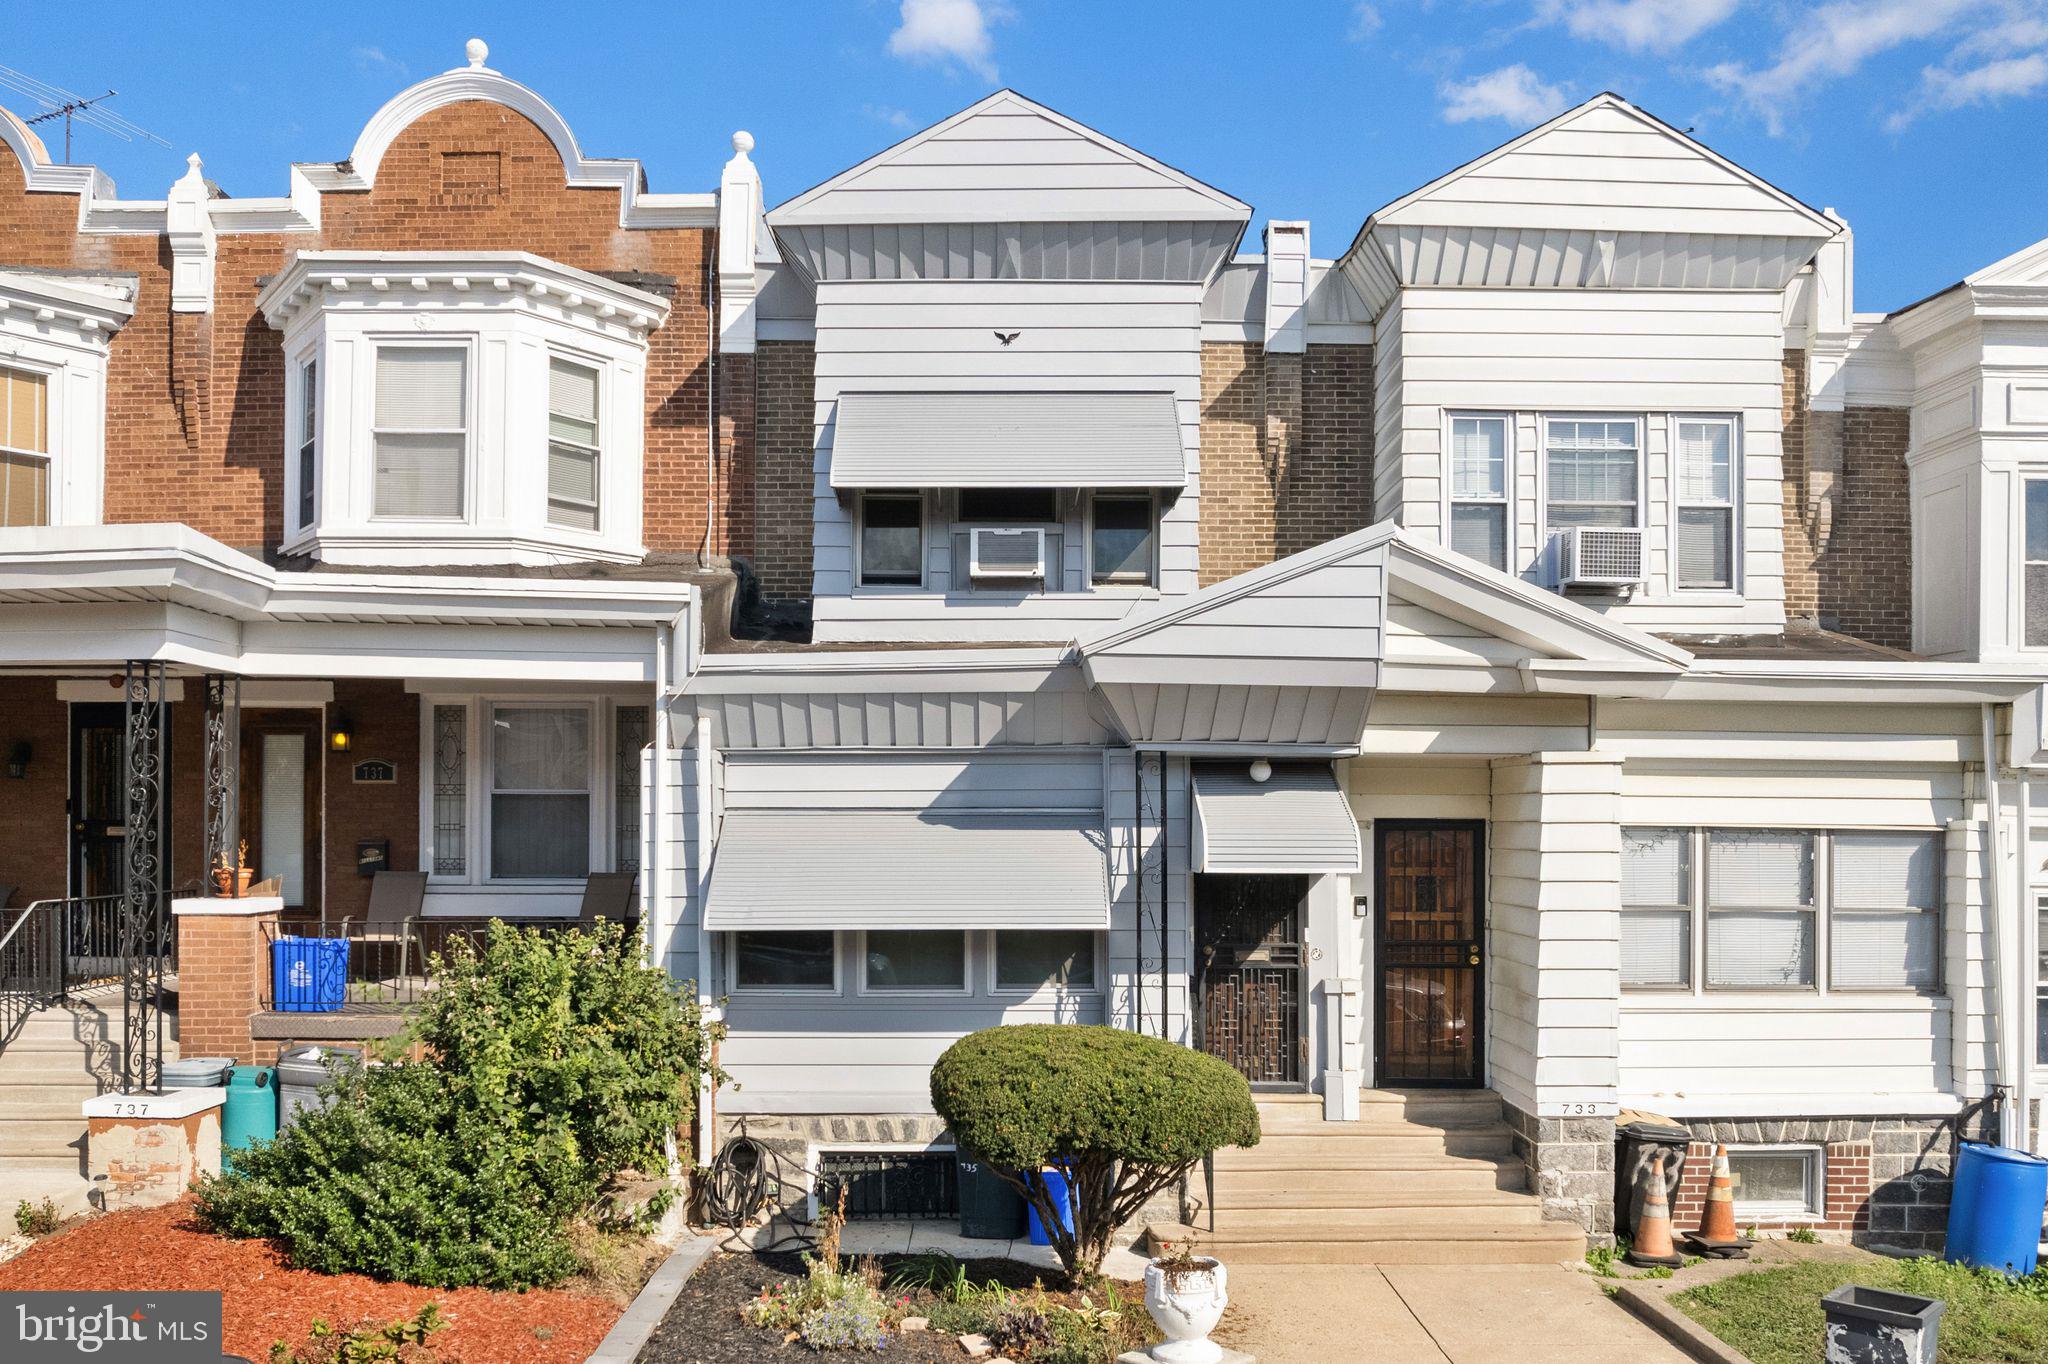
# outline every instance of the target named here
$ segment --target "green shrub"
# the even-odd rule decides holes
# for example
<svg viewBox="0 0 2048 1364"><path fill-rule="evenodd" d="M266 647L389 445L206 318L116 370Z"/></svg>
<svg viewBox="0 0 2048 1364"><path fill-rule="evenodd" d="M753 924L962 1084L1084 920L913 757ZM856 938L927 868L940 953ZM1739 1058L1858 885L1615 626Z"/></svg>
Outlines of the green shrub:
<svg viewBox="0 0 2048 1364"><path fill-rule="evenodd" d="M24 1235L38 1238L52 1234L61 1223L62 1218L53 1200L47 1196L38 1203L25 1199L19 1201L14 1215L19 1232Z"/></svg>
<svg viewBox="0 0 2048 1364"><path fill-rule="evenodd" d="M741 1316L752 1325L794 1332L814 1350L878 1350L886 1346L890 1310L881 1293L881 1274L871 1261L849 1270L806 1256L806 1277L800 1281L778 1281L742 1307Z"/></svg>
<svg viewBox="0 0 2048 1364"><path fill-rule="evenodd" d="M1260 1137L1257 1113L1245 1078L1218 1058L1110 1026L1009 1025L972 1033L952 1045L932 1067L931 1100L962 1148L973 1151L1019 1189L1037 1210L1071 1279L1095 1278L1113 1233L1158 1193L1180 1180L1203 1156L1221 1146L1254 1146ZM1064 1230L1040 1171L1050 1165L1066 1174L1072 1193L1074 1230Z"/></svg>
<svg viewBox="0 0 2048 1364"><path fill-rule="evenodd" d="M198 1210L208 1226L227 1235L275 1237L297 1267L439 1286L523 1287L558 1282L578 1267L569 1228L627 1168L665 1171L670 1134L692 1111L698 1074L714 1041L693 1000L662 971L638 965L618 925L553 936L494 923L481 951L462 941L431 966L435 985L407 1042L423 1043L429 1060L350 1071L329 1084L329 1106L304 1113L275 1139L237 1154L234 1171L201 1184Z"/></svg>
<svg viewBox="0 0 2048 1364"><path fill-rule="evenodd" d="M433 1364L437 1357L429 1346L429 1336L446 1325L436 1305L429 1302L415 1317L382 1325L367 1324L339 1332L323 1319L314 1319L308 1334L308 1345L295 1350L279 1339L269 1349L270 1364L381 1364L385 1361L396 1361L400 1364Z"/></svg>

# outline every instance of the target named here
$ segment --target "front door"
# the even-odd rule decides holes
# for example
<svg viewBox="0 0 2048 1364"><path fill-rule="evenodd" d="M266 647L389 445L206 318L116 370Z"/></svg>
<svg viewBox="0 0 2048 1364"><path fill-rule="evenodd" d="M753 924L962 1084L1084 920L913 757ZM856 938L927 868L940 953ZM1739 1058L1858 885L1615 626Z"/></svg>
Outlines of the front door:
<svg viewBox="0 0 2048 1364"><path fill-rule="evenodd" d="M1481 1084L1483 824L1476 823L1375 822L1377 1007L1376 1085L1474 1087Z"/></svg>
<svg viewBox="0 0 2048 1364"><path fill-rule="evenodd" d="M278 879L288 918L319 918L321 857L318 845L321 767L319 712L310 710L253 710L242 713L239 831L257 880Z"/></svg>
<svg viewBox="0 0 2048 1364"><path fill-rule="evenodd" d="M1202 1049L1231 1063L1256 1087L1301 1089L1304 1071L1302 906L1308 880L1297 876L1201 875L1195 879L1196 988Z"/></svg>
<svg viewBox="0 0 2048 1364"><path fill-rule="evenodd" d="M70 828L69 884L73 895L87 897L119 894L123 888L126 839L126 788L124 753L125 707L120 703L77 703L71 707Z"/></svg>

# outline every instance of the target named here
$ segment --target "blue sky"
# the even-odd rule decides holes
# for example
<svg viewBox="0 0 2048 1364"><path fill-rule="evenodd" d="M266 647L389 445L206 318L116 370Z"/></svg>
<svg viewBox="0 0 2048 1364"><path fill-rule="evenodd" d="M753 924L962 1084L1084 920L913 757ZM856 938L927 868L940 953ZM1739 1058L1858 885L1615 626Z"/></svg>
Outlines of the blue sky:
<svg viewBox="0 0 2048 1364"><path fill-rule="evenodd" d="M1252 202L1259 216L1311 218L1317 255L1339 253L1371 210L1597 90L1613 89L1811 203L1837 207L1857 231L1859 310L1899 307L2048 234L2048 0L1308 0L1226 5L1191 0L824 0L553 3L145 4L106 0L88 26L60 7L15 7L0 63L87 95L118 88L114 108L173 144L125 143L81 127L73 159L98 163L130 197L160 197L193 149L231 195L282 194L286 162L341 158L372 111L403 85L460 63L465 38L485 37L493 66L536 88L565 114L587 153L641 157L655 190L710 190L734 128L750 129L771 204L1006 84ZM15 92L0 100L24 115L37 107Z"/></svg>

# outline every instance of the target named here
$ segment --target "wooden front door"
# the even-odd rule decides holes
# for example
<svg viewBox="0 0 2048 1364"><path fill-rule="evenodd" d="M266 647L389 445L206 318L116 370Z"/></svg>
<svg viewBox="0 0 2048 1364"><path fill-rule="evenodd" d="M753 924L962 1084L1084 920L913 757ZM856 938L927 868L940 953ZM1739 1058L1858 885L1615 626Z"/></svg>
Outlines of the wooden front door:
<svg viewBox="0 0 2048 1364"><path fill-rule="evenodd" d="M1303 1021L1303 900L1308 880L1293 876L1201 875L1195 880L1196 988L1202 1049L1231 1063L1256 1087L1301 1088L1305 1069Z"/></svg>
<svg viewBox="0 0 2048 1364"><path fill-rule="evenodd" d="M1482 1083L1483 824L1380 821L1375 823L1377 1007L1376 1085L1473 1087Z"/></svg>

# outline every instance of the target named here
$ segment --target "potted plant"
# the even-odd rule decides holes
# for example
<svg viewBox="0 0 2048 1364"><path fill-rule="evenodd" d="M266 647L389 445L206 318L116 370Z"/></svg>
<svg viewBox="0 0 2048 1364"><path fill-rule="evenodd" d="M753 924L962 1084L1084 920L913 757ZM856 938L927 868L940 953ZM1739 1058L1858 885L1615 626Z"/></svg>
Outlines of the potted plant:
<svg viewBox="0 0 2048 1364"><path fill-rule="evenodd" d="M220 897L237 898L246 895L254 875L254 869L247 864L247 840L240 840L237 852L231 860L229 852L223 851L218 855L212 874L217 893Z"/></svg>
<svg viewBox="0 0 2048 1364"><path fill-rule="evenodd" d="M1152 1357L1163 1364L1215 1364L1223 1358L1223 1349L1208 1339L1228 1304L1226 1268L1215 1258L1195 1255L1193 1239L1165 1245L1166 1253L1151 1260L1144 1273L1144 1302L1147 1310L1167 1340L1152 1350Z"/></svg>

